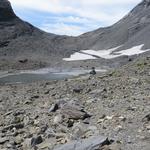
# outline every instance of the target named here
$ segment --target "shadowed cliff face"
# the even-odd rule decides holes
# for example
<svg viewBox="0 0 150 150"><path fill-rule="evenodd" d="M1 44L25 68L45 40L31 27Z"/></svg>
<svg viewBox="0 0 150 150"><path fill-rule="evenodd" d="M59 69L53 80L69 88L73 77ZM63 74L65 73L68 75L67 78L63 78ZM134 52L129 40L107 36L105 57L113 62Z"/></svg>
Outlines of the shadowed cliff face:
<svg viewBox="0 0 150 150"><path fill-rule="evenodd" d="M10 3L8 0L0 0L0 22L3 21L10 21L15 18L16 18L16 15L14 13Z"/></svg>
<svg viewBox="0 0 150 150"><path fill-rule="evenodd" d="M14 12L9 1L7 0L0 0L0 53L3 48L6 48L10 49L9 44L19 37L23 36L27 34L32 34L33 30L33 26L27 23L26 23L17 17ZM12 52L15 53L15 50ZM21 41L20 43L17 44L21 44ZM0 57L2 55L1 53ZM5 52L7 53L6 50ZM17 52L17 49L16 50ZM9 56L9 53L8 54Z"/></svg>

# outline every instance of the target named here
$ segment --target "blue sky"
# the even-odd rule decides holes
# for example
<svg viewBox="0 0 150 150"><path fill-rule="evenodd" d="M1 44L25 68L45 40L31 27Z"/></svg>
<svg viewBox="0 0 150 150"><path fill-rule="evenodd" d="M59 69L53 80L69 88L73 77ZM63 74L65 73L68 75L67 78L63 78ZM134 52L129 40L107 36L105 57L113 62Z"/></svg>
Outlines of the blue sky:
<svg viewBox="0 0 150 150"><path fill-rule="evenodd" d="M111 25L120 19L129 12L132 8L138 4L142 0L10 0L14 9L14 10L18 16L24 20L29 22L33 24L35 26L45 31L52 33L63 35L69 35L76 36L88 31L90 31L98 28L107 26Z"/></svg>

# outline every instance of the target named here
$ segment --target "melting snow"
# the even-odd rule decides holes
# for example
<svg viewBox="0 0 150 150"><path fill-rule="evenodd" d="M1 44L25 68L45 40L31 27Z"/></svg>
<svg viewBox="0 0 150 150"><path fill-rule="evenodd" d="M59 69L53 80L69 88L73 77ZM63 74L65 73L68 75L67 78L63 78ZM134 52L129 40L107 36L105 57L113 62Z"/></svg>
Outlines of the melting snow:
<svg viewBox="0 0 150 150"><path fill-rule="evenodd" d="M141 50L144 45L143 43L142 45L140 45L133 47L129 49L119 51L115 52L115 50L116 50L120 47L121 47L121 46L110 49L106 50L81 50L81 52L77 52L71 55L70 58L65 58L62 60L69 61L85 60L92 59L97 59L97 57L100 57L106 59L110 59L119 57L124 55L128 56L137 55L145 52L150 51L150 49L145 50Z"/></svg>
<svg viewBox="0 0 150 150"><path fill-rule="evenodd" d="M115 54L119 54L119 56L124 55L131 56L137 54L137 55L145 52L150 50L150 49L146 50L141 50L144 45L143 43L142 45L136 46L126 50L118 51L120 52L115 52Z"/></svg>
<svg viewBox="0 0 150 150"><path fill-rule="evenodd" d="M84 51L84 53L96 56L107 59L111 59L119 56L114 55L111 55L111 53L120 47L122 46L119 46L111 49L105 50L97 50L99 51L91 50L82 50L83 53Z"/></svg>
<svg viewBox="0 0 150 150"><path fill-rule="evenodd" d="M96 57L91 56L91 55L79 53L80 52L77 52L73 54L69 57L71 58L64 58L63 60L67 61L71 61L84 60L92 59L96 59Z"/></svg>

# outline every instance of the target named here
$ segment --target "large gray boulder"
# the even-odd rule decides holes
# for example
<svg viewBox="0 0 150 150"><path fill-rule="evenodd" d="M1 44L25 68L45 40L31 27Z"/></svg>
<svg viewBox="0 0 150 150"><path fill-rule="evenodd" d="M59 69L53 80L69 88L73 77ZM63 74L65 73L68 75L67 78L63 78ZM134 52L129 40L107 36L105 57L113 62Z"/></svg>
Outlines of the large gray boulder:
<svg viewBox="0 0 150 150"><path fill-rule="evenodd" d="M102 136L93 136L87 139L83 139L74 141L70 143L68 143L57 148L54 148L54 150L97 150L106 144L106 146L109 142L107 138Z"/></svg>

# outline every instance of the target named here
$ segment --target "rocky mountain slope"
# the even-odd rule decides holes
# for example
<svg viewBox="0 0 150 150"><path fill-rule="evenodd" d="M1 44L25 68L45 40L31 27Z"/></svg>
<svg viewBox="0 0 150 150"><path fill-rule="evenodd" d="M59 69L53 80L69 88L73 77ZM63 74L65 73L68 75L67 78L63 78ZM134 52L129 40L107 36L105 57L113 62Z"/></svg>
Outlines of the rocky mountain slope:
<svg viewBox="0 0 150 150"><path fill-rule="evenodd" d="M139 4L127 15L122 19L115 24L109 27L105 28L101 28L97 30L81 35L82 38L88 39L89 46L88 44L85 48L88 49L97 49L99 50L104 49L108 49L112 47L116 47L122 45L124 46L119 49L126 49L136 45L144 44L144 47L145 49L150 48L149 40L150 34L149 30L150 26L150 18L149 14L150 10L150 1L148 0L144 0Z"/></svg>
<svg viewBox="0 0 150 150"><path fill-rule="evenodd" d="M0 149L5 150L82 150L149 150L150 144L150 65L150 57L144 57L132 62L118 70L111 71L103 75L101 73L94 76L84 76L77 78L60 81L42 82L26 84L6 85L0 85Z"/></svg>
<svg viewBox="0 0 150 150"><path fill-rule="evenodd" d="M40 57L44 57L48 56L52 58L54 58L51 56L55 55L56 57L59 56L60 52L56 51L59 46L57 43L59 40L64 39L59 36L58 36L51 34L46 33L34 27L30 24L26 22L23 21L15 15L13 11L9 2L10 1L5 0L1 0L0 3L0 54L0 60L2 64L5 61L11 64L17 60L28 58L34 61L38 60Z"/></svg>
<svg viewBox="0 0 150 150"><path fill-rule="evenodd" d="M58 66L63 65L69 64L64 61L62 61L63 58L68 57L75 52L82 50L90 50L88 49L97 50L105 50L116 47L120 46L116 51L129 49L135 46L142 45L144 46L140 47L144 50L146 49L150 49L149 39L150 35L150 19L149 15L150 9L150 0L144 0L138 5L126 16L118 22L110 27L102 28L96 30L82 35L77 37L60 36L44 32L34 27L30 24L23 21L15 15L8 0L1 0L0 3L0 62L0 66L1 70L9 68L15 68L13 69L22 68L27 68L44 67L45 65L54 66L58 63ZM128 61L128 57L123 57L119 59L115 58L111 60L102 59L100 56L98 60L92 60L92 65L100 65L100 64L109 66L118 62L117 65L123 64ZM81 62L76 61L73 65L78 66ZM83 61L82 61L84 67L88 63ZM72 67L72 63L68 63L71 65Z"/></svg>

